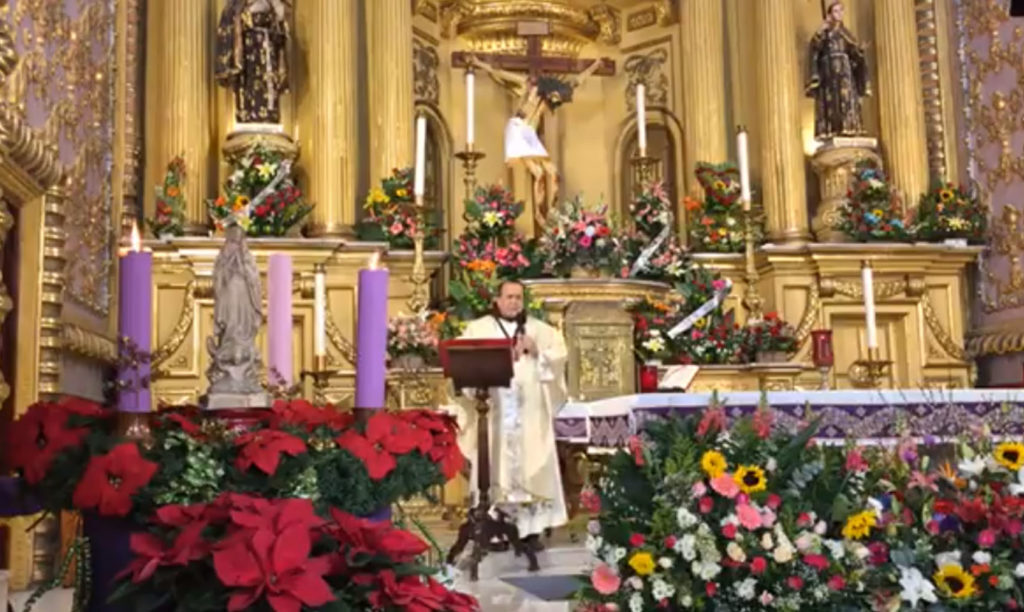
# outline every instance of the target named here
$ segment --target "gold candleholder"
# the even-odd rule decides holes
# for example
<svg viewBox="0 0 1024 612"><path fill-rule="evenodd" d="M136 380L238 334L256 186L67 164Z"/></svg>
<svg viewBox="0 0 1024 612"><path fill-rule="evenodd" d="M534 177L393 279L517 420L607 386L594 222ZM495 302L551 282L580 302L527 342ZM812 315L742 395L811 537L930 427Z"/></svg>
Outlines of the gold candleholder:
<svg viewBox="0 0 1024 612"><path fill-rule="evenodd" d="M456 158L462 161L464 172L464 177L463 181L465 186L467 199L473 197L477 185L476 176L476 168L479 162L485 157L484 153L471 149L467 143L467 149L455 154Z"/></svg>
<svg viewBox="0 0 1024 612"><path fill-rule="evenodd" d="M324 406L328 403L326 393L331 377L341 372L336 369L328 369L327 355L316 355L314 358L314 370L305 370L300 373L300 377L304 380L308 378L312 379L313 385L313 404L319 406Z"/></svg>
<svg viewBox="0 0 1024 612"><path fill-rule="evenodd" d="M851 366L848 372L848 377L854 386L861 389L879 389L882 382L889 374L892 361L881 359L879 348L869 348L867 358L855 361Z"/></svg>
<svg viewBox="0 0 1024 612"><path fill-rule="evenodd" d="M412 291L407 303L413 313L419 313L425 310L429 304L430 293L429 288L430 279L426 272L424 257L425 234L424 230L426 210L422 195L415 196L416 229L413 234L414 252L414 257L412 269L409 280L412 285Z"/></svg>
<svg viewBox="0 0 1024 612"><path fill-rule="evenodd" d="M747 312L747 320L748 324L762 321L764 301L756 288L760 278L756 265L756 224L759 220L759 216L753 209L749 202L743 210L744 220L745 262L745 270L744 277L745 289L742 302Z"/></svg>
<svg viewBox="0 0 1024 612"><path fill-rule="evenodd" d="M641 193L646 185L658 181L660 177L658 172L660 159L658 158L646 155L646 152L642 152L631 159L631 165L633 166L635 175L637 179L635 189L637 194Z"/></svg>

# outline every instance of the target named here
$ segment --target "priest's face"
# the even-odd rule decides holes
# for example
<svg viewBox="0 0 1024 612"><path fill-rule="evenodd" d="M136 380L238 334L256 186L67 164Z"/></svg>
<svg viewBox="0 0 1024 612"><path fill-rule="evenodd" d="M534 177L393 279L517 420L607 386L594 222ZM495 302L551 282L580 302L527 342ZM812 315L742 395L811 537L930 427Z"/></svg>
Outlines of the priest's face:
<svg viewBox="0 0 1024 612"><path fill-rule="evenodd" d="M507 282L502 285L499 295L496 299L496 305L501 316L507 319L515 319L523 310L523 302L524 298L522 285L512 282Z"/></svg>

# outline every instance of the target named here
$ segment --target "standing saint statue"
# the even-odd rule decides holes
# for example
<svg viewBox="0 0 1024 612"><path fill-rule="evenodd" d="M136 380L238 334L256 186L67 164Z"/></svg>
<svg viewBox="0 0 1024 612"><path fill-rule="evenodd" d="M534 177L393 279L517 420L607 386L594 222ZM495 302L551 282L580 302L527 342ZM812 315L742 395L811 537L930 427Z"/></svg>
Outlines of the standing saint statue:
<svg viewBox="0 0 1024 612"><path fill-rule="evenodd" d="M537 224L541 224L546 220L550 207L557 204L559 185L558 171L537 133L545 109L553 112L561 105L572 101L573 92L602 65L602 61L597 59L584 71L566 80L552 76L532 77L496 68L474 56L471 60L473 66L483 69L496 82L517 100L517 107L513 117L509 119L505 131L505 162L510 165L520 162L524 164L533 178L534 217ZM551 185L549 194L548 181Z"/></svg>
<svg viewBox="0 0 1024 612"><path fill-rule="evenodd" d="M254 406L238 396L265 395L261 384L262 364L256 341L262 322L262 302L259 272L254 259L247 246L244 229L236 223L228 225L225 231L225 242L215 261L213 274L214 306L213 335L206 340L211 362L206 374L210 383L209 393L212 408L215 395L230 396L231 407L238 408Z"/></svg>
<svg viewBox="0 0 1024 612"><path fill-rule="evenodd" d="M280 97L288 88L288 70L287 51L289 36L290 0L229 0L221 15L217 30L215 78L220 85L230 88L234 92L236 121L240 123L280 123Z"/></svg>
<svg viewBox="0 0 1024 612"><path fill-rule="evenodd" d="M807 96L815 99L815 138L821 140L844 136L860 136L864 134L861 98L871 94L864 48L843 24L844 6L840 0L830 0L826 6L825 21L810 41L810 75L806 87Z"/></svg>

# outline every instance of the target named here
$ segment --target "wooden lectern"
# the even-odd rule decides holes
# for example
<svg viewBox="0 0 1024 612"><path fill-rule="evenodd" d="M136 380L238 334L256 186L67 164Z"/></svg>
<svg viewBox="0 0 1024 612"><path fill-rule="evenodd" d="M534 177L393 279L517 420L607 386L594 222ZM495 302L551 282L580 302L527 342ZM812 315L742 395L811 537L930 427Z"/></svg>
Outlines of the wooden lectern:
<svg viewBox="0 0 1024 612"><path fill-rule="evenodd" d="M489 401L490 389L509 386L514 374L512 352L514 342L510 339L445 340L439 347L444 376L452 379L456 392L466 389L472 391L475 397L477 417L477 503L467 514L466 522L459 528L457 539L447 555L447 563L452 564L470 541L474 543L470 563L470 580L477 581L479 577L479 565L494 537L504 537L511 543L517 556L525 554L529 562L529 571L537 571L539 567L533 547L522 545L516 525L507 521L507 515L499 511L497 519L490 514Z"/></svg>

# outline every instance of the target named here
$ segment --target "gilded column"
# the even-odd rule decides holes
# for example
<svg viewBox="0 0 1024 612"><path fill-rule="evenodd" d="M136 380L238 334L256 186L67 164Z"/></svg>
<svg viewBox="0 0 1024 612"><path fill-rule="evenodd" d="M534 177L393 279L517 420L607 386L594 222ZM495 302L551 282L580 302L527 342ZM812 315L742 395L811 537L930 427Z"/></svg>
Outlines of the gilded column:
<svg viewBox="0 0 1024 612"><path fill-rule="evenodd" d="M801 66L797 53L796 31L791 0L758 0L754 5L754 15L758 33L756 42L757 94L761 135L761 158L762 200L766 216L766 228L769 238L774 242L803 242L809 239L806 190L805 163L800 132Z"/></svg>
<svg viewBox="0 0 1024 612"><path fill-rule="evenodd" d="M186 230L190 233L205 233L207 224L206 200L214 194L214 169L216 145L213 141L211 118L212 56L213 4L207 0L175 0L149 3L147 35L146 103L146 136L145 209L147 216L151 216L154 204L154 186L161 184L167 163L177 155L184 155L187 172L184 194L187 203Z"/></svg>
<svg viewBox="0 0 1024 612"><path fill-rule="evenodd" d="M686 190L692 195L699 196L700 187L692 173L693 164L703 161L717 163L726 161L729 157L725 100L725 49L723 4L721 0L688 0L682 3L680 16L682 85L682 108L685 137Z"/></svg>
<svg viewBox="0 0 1024 612"><path fill-rule="evenodd" d="M881 142L886 157L888 174L894 185L903 195L905 204L911 208L916 207L918 199L928 188L929 173L918 43L914 2L874 0L878 70L878 90L880 110Z"/></svg>
<svg viewBox="0 0 1024 612"><path fill-rule="evenodd" d="M413 124L414 102L413 96L412 3L408 0L376 0L366 3L368 42L368 110L370 121L369 137L370 145L370 182L375 185L379 179L390 174L394 168L406 167L413 163Z"/></svg>
<svg viewBox="0 0 1024 612"><path fill-rule="evenodd" d="M297 96L299 107L298 118L302 152L301 164L306 174L305 189L308 197L315 205L308 230L315 235L336 235L349 233L356 220L356 195L358 172L357 94L358 90L357 37L358 0L310 0L296 4L296 36L297 48L315 52L304 53L308 67Z"/></svg>

